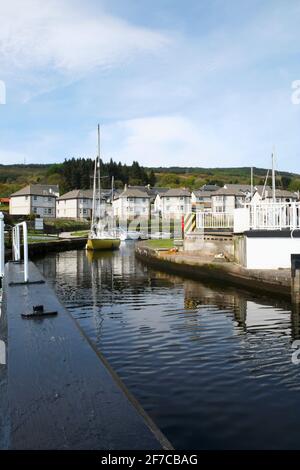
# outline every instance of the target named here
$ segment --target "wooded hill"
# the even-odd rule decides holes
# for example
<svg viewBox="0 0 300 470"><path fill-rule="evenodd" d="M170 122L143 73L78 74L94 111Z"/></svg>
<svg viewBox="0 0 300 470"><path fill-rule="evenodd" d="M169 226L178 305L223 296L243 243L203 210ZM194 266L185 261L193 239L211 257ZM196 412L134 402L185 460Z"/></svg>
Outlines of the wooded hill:
<svg viewBox="0 0 300 470"><path fill-rule="evenodd" d="M146 168L140 166L138 162L133 162L132 166L111 161L107 163L101 163L102 184L104 188L110 187L112 175L115 179L115 186L121 188L127 183L133 185L155 185L163 187L187 187L191 189L198 189L204 184L217 184L222 186L226 183L239 183L250 184L250 175L251 171L249 167L219 168L173 167ZM59 184L61 193L74 189L91 189L94 163L91 159L81 159L70 159L60 164L49 165L45 164L41 165L36 164L20 165L0 165L0 196L7 196L29 183ZM287 172L277 172L277 186L285 189L300 190L300 175ZM267 173L267 169L259 168L254 168L254 184L263 184ZM268 183L272 183L270 177Z"/></svg>

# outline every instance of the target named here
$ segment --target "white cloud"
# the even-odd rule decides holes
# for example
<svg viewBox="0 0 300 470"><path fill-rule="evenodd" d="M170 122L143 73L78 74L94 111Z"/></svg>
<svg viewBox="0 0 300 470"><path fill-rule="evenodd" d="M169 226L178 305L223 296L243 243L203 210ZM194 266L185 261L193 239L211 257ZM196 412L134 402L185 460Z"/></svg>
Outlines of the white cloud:
<svg viewBox="0 0 300 470"><path fill-rule="evenodd" d="M110 155L125 162L130 163L135 160L149 166L169 166L176 165L185 166L202 165L207 166L208 158L218 154L220 150L217 140L215 140L208 129L203 129L199 126L189 119L180 115L174 115L172 116L163 116L149 117L119 122L114 125L108 126L104 126L104 142L103 146ZM114 149L114 141L118 141L118 147Z"/></svg>
<svg viewBox="0 0 300 470"><path fill-rule="evenodd" d="M11 0L7 2L1 2L0 9L0 67L1 73L14 78L19 74L19 79L47 88L57 76L69 80L77 79L89 73L96 67L106 69L126 63L140 53L157 53L169 43L169 39L165 34L145 28L136 26L125 21L105 13L99 4L93 11L87 2L49 0Z"/></svg>

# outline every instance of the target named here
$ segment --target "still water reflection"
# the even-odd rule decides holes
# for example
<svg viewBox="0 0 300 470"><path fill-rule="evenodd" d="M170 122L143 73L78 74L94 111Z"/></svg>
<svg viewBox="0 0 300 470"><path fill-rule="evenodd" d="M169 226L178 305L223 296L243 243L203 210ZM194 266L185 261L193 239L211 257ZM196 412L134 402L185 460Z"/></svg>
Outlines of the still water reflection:
<svg viewBox="0 0 300 470"><path fill-rule="evenodd" d="M38 266L52 284L62 301L107 358L126 384L177 449L221 449L300 448L300 409L298 405L300 388L300 367L291 363L292 341L299 338L299 316L288 303L268 297L256 296L245 291L191 281L152 270L134 259L133 245L128 244L118 252L92 255L80 250L50 255L37 261Z"/></svg>

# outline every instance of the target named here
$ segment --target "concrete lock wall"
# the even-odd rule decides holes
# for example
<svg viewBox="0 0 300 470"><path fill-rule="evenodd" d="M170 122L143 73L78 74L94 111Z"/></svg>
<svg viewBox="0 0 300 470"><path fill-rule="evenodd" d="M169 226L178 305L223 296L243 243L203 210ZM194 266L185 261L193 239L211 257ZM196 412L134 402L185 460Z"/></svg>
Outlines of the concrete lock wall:
<svg viewBox="0 0 300 470"><path fill-rule="evenodd" d="M234 248L234 261L244 267L248 266L247 265L246 241L246 239L244 235L236 235L233 240Z"/></svg>
<svg viewBox="0 0 300 470"><path fill-rule="evenodd" d="M206 255L216 255L222 253L229 259L232 260L234 259L234 245L232 236L220 235L210 235L198 233L185 234L184 245L184 251L202 251Z"/></svg>
<svg viewBox="0 0 300 470"><path fill-rule="evenodd" d="M274 269L285 268L287 269L291 267L291 254L300 253L300 238L267 237L264 238L246 237L246 267L249 269Z"/></svg>

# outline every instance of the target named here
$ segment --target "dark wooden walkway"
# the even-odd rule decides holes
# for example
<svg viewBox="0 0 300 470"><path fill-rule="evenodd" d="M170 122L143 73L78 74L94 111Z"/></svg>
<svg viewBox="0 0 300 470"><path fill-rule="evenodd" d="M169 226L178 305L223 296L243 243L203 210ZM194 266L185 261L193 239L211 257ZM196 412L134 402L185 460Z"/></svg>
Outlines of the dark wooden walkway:
<svg viewBox="0 0 300 470"><path fill-rule="evenodd" d="M7 385L9 408L2 422L6 424L5 434L6 438L1 440L10 449L97 449L101 450L128 449L169 449L171 445L123 385L104 359L94 348L76 322L58 300L55 294L47 283L23 285L10 285L22 281L22 265L7 263L4 284L4 310L1 321L5 325L7 320L7 379L1 382ZM58 316L30 319L23 319L21 314L32 310L33 305L43 304L46 311L58 311ZM30 263L30 281L44 281L34 264Z"/></svg>

